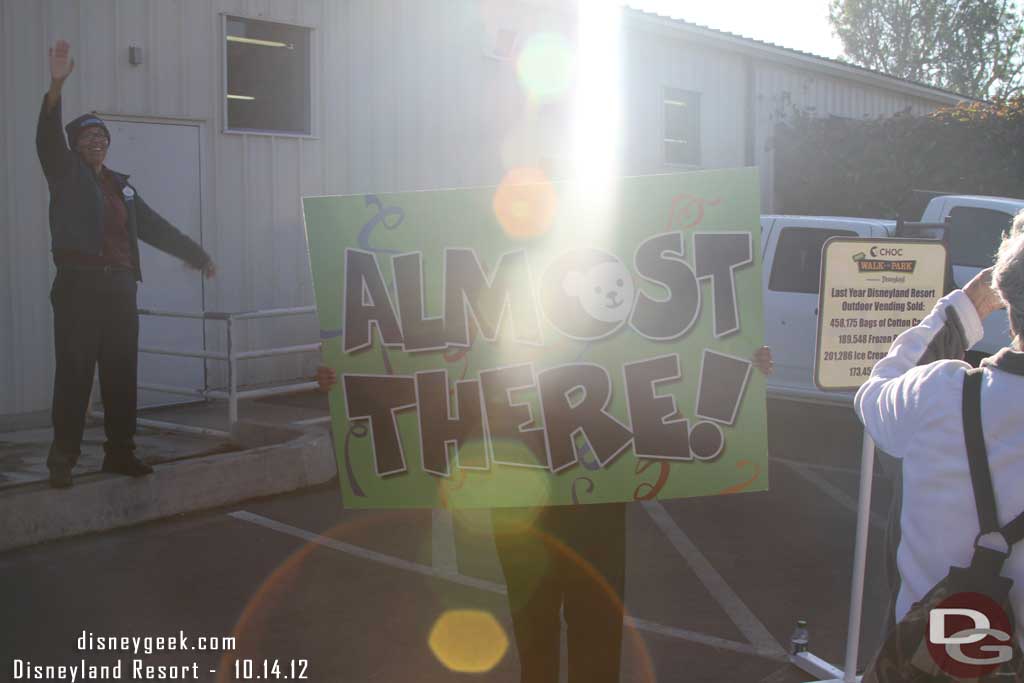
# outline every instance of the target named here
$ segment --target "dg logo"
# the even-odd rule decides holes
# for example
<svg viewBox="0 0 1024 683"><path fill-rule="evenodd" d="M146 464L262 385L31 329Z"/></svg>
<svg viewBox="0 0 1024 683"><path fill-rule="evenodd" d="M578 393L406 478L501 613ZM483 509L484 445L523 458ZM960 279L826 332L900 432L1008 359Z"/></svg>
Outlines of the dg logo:
<svg viewBox="0 0 1024 683"><path fill-rule="evenodd" d="M946 673L956 678L973 679L988 675L1013 658L1013 650L1011 646L1012 628L1009 617L997 603L985 595L977 593L957 593L944 600L929 612L928 648L934 662Z"/></svg>

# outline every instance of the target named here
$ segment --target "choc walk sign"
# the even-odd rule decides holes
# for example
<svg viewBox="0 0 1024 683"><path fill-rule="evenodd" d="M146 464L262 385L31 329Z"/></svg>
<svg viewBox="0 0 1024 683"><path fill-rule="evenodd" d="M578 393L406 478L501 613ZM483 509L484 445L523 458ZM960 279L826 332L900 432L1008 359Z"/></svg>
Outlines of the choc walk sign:
<svg viewBox="0 0 1024 683"><path fill-rule="evenodd" d="M753 168L620 179L595 196L574 184L539 182L485 188L302 199L325 361L340 379L329 395L343 497L354 508L532 506L661 499L766 490L768 486L764 380L749 360L763 338L757 175Z"/></svg>
<svg viewBox="0 0 1024 683"><path fill-rule="evenodd" d="M819 389L855 391L867 380L875 363L886 356L895 338L902 332L920 323L942 295L946 272L947 248L941 241L918 240L831 238L823 247L819 304L818 335L814 377Z"/></svg>

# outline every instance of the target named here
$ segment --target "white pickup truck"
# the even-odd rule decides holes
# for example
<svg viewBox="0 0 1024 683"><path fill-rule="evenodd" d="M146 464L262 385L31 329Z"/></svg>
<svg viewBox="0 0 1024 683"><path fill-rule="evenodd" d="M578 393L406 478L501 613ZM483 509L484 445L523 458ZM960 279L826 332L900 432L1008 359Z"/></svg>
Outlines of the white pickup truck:
<svg viewBox="0 0 1024 683"><path fill-rule="evenodd" d="M761 219L765 338L773 352L775 371L767 383L769 397L844 405L852 403L853 393L822 391L816 387L813 378L818 309L818 295L822 246L830 238L836 236L875 238L892 237L896 228L896 220L810 216L763 215ZM945 223L949 228L949 239L954 281L961 287L981 269L991 264L1003 231L1008 229L1014 215L1024 207L1024 200L981 196L948 195L932 198L919 220L929 223ZM973 363L1009 343L1008 323L1005 313L993 314L985 323L985 338L969 351Z"/></svg>

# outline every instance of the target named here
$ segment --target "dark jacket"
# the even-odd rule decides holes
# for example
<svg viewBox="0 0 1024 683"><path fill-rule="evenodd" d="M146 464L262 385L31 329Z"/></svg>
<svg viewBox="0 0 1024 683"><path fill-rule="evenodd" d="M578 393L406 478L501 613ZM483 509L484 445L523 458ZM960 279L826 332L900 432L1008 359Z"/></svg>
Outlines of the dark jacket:
<svg viewBox="0 0 1024 683"><path fill-rule="evenodd" d="M77 153L69 149L61 126L62 116L60 100L51 112L46 112L45 96L37 125L36 143L37 151L50 191L49 215L52 250L67 249L94 255L103 255L103 194L95 173L85 164ZM202 268L212 260L201 246L177 229L147 205L129 183L127 175L111 171L121 189L127 213L130 248L134 263L139 264L138 239L179 258L194 268ZM141 280L141 266L137 266L136 279Z"/></svg>

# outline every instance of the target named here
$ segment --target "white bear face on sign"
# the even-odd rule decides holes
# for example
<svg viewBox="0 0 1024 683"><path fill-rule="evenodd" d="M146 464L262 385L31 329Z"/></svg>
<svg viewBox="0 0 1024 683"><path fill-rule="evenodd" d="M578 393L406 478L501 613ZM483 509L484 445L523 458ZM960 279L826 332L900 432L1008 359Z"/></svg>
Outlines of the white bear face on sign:
<svg viewBox="0 0 1024 683"><path fill-rule="evenodd" d="M609 323L621 323L627 319L631 311L635 292L632 276L621 262L615 260L594 265L584 272L571 270L566 273L563 282L563 288L566 294L577 298L587 315L597 320Z"/></svg>
<svg viewBox="0 0 1024 683"><path fill-rule="evenodd" d="M631 271L615 256L600 249L584 248L566 252L556 257L546 269L541 284L542 306L548 321L562 333L573 339L594 340L610 335L623 325L632 312L636 288Z"/></svg>

